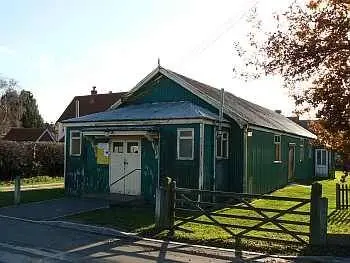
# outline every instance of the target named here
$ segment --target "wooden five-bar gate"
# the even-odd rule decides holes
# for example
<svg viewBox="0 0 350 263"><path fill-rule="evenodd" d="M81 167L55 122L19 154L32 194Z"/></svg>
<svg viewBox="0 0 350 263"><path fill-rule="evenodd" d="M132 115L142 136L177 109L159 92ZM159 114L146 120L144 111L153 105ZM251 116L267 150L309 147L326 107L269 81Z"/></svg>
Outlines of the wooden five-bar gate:
<svg viewBox="0 0 350 263"><path fill-rule="evenodd" d="M327 208L328 200L322 197L322 185L317 183L313 184L310 198L305 198L267 195L240 193L181 188L176 186L176 182L168 180L168 185L160 187L157 191L156 216L156 225L161 228L165 228L174 231L182 228L188 223L192 223L206 225L220 228L228 234L230 238L237 240L246 239L260 240L269 242L290 243L305 245L309 244L318 245L325 244L327 232Z"/></svg>
<svg viewBox="0 0 350 263"><path fill-rule="evenodd" d="M346 184L338 184L337 182L336 187L336 208L337 210L348 209L350 208L349 195L350 197L350 186Z"/></svg>

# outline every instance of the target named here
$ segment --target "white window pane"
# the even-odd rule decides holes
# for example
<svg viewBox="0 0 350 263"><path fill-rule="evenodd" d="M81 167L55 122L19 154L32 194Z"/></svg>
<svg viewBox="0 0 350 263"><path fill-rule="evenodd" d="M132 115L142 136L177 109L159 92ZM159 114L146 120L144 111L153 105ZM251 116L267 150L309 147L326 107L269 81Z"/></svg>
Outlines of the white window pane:
<svg viewBox="0 0 350 263"><path fill-rule="evenodd" d="M71 142L71 154L74 155L80 155L80 139L72 139Z"/></svg>
<svg viewBox="0 0 350 263"><path fill-rule="evenodd" d="M114 142L113 145L113 152L118 153L123 153L123 142Z"/></svg>
<svg viewBox="0 0 350 263"><path fill-rule="evenodd" d="M182 158L192 158L192 139L180 139L179 142L179 157Z"/></svg>
<svg viewBox="0 0 350 263"><path fill-rule="evenodd" d="M127 145L127 153L135 153L135 154L139 152L139 149L138 142L128 142Z"/></svg>
<svg viewBox="0 0 350 263"><path fill-rule="evenodd" d="M180 131L180 137L192 137L192 131Z"/></svg>

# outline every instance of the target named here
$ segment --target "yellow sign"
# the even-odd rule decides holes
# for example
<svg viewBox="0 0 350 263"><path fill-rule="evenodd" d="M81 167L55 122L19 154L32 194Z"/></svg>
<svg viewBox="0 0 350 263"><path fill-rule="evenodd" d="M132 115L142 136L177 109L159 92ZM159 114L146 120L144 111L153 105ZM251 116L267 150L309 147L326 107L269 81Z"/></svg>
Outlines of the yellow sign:
<svg viewBox="0 0 350 263"><path fill-rule="evenodd" d="M97 164L103 164L108 165L109 163L109 147L108 143L98 143L96 147L96 156Z"/></svg>

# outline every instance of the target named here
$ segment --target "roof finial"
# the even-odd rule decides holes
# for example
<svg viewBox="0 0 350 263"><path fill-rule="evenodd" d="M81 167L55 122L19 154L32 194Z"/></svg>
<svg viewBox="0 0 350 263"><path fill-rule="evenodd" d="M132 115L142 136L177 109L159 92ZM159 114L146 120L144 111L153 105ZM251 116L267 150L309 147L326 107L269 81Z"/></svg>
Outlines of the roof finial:
<svg viewBox="0 0 350 263"><path fill-rule="evenodd" d="M160 58L158 56L158 66L160 69Z"/></svg>

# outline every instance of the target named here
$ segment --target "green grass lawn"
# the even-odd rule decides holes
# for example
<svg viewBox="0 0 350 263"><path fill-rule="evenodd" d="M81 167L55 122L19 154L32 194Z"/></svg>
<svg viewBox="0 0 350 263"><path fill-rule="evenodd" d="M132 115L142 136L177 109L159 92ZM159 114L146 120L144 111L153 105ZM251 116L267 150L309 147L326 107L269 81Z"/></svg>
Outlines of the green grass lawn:
<svg viewBox="0 0 350 263"><path fill-rule="evenodd" d="M24 203L33 202L46 200L60 198L64 197L64 189L62 188L56 188L54 189L44 189L30 190L22 191L21 194L21 203ZM10 191L6 192L0 192L0 207L13 205L14 195L13 191Z"/></svg>
<svg viewBox="0 0 350 263"><path fill-rule="evenodd" d="M144 235L159 238L169 238L169 231L163 231L157 232L154 228L154 209L150 207L137 208L133 207L116 207L80 214L68 218L71 220L78 221L87 223L114 227L120 230L131 231ZM170 238L174 240L180 241L229 247L235 246L235 240L226 232L223 229L213 225L209 225L212 221L205 216L197 215L199 216L195 219L206 223L187 223L181 226L172 233ZM335 180L326 180L320 181L323 187L323 197L328 197L328 212L329 216L328 233L346 234L350 233L350 212L335 212L335 184L339 180L341 173L337 172ZM294 185L287 186L272 193L271 195L304 198L310 198L311 185ZM276 252L288 249L283 245L271 246L270 242L245 239L241 239L240 244L241 248L261 250L272 252ZM256 200L251 203L256 207L263 208L286 209L296 204L295 202L264 200ZM292 241L296 239L288 235L279 233L272 233L264 231L254 231L249 233L250 236L262 237L269 239L282 239ZM261 221L257 220L236 219L215 216L213 217L221 223L249 226L252 226ZM257 213L253 211L243 210L236 207L234 208L226 208L215 211L220 213L229 215L232 214L246 216L251 216L261 218ZM301 222L309 222L309 216L299 215L283 215L280 219ZM302 225L283 224L282 225L288 229L294 231L309 233L309 227ZM262 227L278 230L279 228L270 223ZM309 211L309 205L306 205L296 210L301 211ZM229 228L232 232L237 233L243 229L230 227ZM194 214L178 214L185 218ZM294 250L302 246L287 246ZM268 212L269 217L277 214L272 212ZM308 242L308 237L299 236ZM178 220L176 223L182 222Z"/></svg>
<svg viewBox="0 0 350 263"><path fill-rule="evenodd" d="M41 176L36 176L34 177L26 178L22 178L21 181L21 185L31 185L50 184L62 183L64 182L64 178L63 177L59 177ZM1 187L7 187L15 185L13 180L8 180L10 181L0 181L0 190L1 192Z"/></svg>

